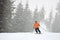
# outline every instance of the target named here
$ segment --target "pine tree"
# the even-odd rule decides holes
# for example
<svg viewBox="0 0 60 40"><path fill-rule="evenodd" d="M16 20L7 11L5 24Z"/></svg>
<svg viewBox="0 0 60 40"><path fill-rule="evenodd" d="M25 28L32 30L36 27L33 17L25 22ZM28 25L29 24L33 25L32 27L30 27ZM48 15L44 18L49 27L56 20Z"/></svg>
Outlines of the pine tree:
<svg viewBox="0 0 60 40"><path fill-rule="evenodd" d="M29 8L28 2L27 1L24 11L24 19L25 23L24 26L24 30L25 32L30 31L34 30L32 28L32 15L30 14L32 14Z"/></svg>
<svg viewBox="0 0 60 40"><path fill-rule="evenodd" d="M52 18L52 12L51 10L49 17L49 21L51 22Z"/></svg>
<svg viewBox="0 0 60 40"><path fill-rule="evenodd" d="M55 19L52 25L52 31L55 32L60 32L60 14L59 16L57 12L55 18Z"/></svg>
<svg viewBox="0 0 60 40"><path fill-rule="evenodd" d="M51 10L49 17L49 23L50 31L52 31L52 24L53 18L52 13L53 15L53 10Z"/></svg>
<svg viewBox="0 0 60 40"><path fill-rule="evenodd" d="M35 21L39 21L39 18L37 6L35 10L34 9L34 13L33 20Z"/></svg>
<svg viewBox="0 0 60 40"><path fill-rule="evenodd" d="M4 3L5 0L0 0L0 32L4 31L3 30L3 25L2 20L3 22L2 18L3 20L3 15L4 5L3 7Z"/></svg>
<svg viewBox="0 0 60 40"><path fill-rule="evenodd" d="M22 3L19 3L17 7L16 16L15 16L14 20L13 24L14 22L13 26L14 26L13 30L16 32L22 32L23 31L24 23L24 16L23 18L24 14L23 11L23 7Z"/></svg>
<svg viewBox="0 0 60 40"><path fill-rule="evenodd" d="M12 27L11 20L12 22L11 18L12 16L12 12L14 8L13 6L14 0L13 2L10 0L5 0L3 6L4 6L3 13L3 25L5 32L9 32L13 30L11 29Z"/></svg>
<svg viewBox="0 0 60 40"><path fill-rule="evenodd" d="M44 18L45 10L43 6L41 10L39 13L39 19L40 21L44 20Z"/></svg>
<svg viewBox="0 0 60 40"><path fill-rule="evenodd" d="M45 23L47 27L48 31L50 31L51 33L52 29L52 25L53 19L52 13L53 15L53 10L51 10L49 16L48 20L47 18L45 22Z"/></svg>
<svg viewBox="0 0 60 40"><path fill-rule="evenodd" d="M56 14L55 19L52 26L53 28L52 27L54 33L55 32L60 32L60 0L59 2L56 9L57 9L57 13Z"/></svg>
<svg viewBox="0 0 60 40"><path fill-rule="evenodd" d="M32 14L29 8L28 9L28 4L27 2L26 6L24 10L22 3L19 3L19 5L17 7L16 15L14 19L14 25L13 23L14 27L14 31L17 32L27 32L32 31L32 15L30 14Z"/></svg>

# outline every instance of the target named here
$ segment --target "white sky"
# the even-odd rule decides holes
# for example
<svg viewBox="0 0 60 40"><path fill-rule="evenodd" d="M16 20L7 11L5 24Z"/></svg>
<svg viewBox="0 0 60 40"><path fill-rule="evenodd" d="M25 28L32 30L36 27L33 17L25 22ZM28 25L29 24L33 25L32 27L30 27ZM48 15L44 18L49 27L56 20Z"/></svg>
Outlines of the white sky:
<svg viewBox="0 0 60 40"><path fill-rule="evenodd" d="M47 16L45 17L48 17L48 15L51 9L53 8L53 12L55 15L56 10L55 9L59 0L20 0L16 0L15 5L19 5L17 4L22 1L23 6L25 6L26 2L28 1L30 10L34 11L34 10L36 7L37 6L40 11L43 5L45 8L46 14Z"/></svg>

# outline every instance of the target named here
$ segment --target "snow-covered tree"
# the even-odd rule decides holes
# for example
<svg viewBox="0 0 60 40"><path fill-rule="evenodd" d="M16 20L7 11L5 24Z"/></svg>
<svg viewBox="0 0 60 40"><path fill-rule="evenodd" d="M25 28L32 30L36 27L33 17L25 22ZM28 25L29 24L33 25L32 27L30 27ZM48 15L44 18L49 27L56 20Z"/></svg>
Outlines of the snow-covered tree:
<svg viewBox="0 0 60 40"><path fill-rule="evenodd" d="M51 10L49 14L49 18L47 19L46 19L45 23L47 27L48 31L50 31L51 33L52 29L52 25L53 15L52 17L53 13L53 10Z"/></svg>
<svg viewBox="0 0 60 40"><path fill-rule="evenodd" d="M2 20L3 22L2 18L3 20L3 15L4 5L3 7L4 3L5 0L0 0L0 32L4 31L3 30L3 27Z"/></svg>
<svg viewBox="0 0 60 40"><path fill-rule="evenodd" d="M49 17L49 21L51 22L53 17L52 16L53 11L51 10Z"/></svg>
<svg viewBox="0 0 60 40"><path fill-rule="evenodd" d="M19 3L17 7L16 15L13 21L14 21L13 24L13 31L18 32L20 31L21 33L23 31L24 23L24 16L23 18L24 14L23 11L23 7L22 3Z"/></svg>
<svg viewBox="0 0 60 40"><path fill-rule="evenodd" d="M27 5L26 3L25 10L22 3L21 4L21 1L17 7L16 15L14 19L14 25L13 23L14 28L13 28L15 32L27 32L32 31L32 15L30 14L32 14L28 6L28 2Z"/></svg>
<svg viewBox="0 0 60 40"><path fill-rule="evenodd" d="M33 21L39 21L39 16L37 6L34 11Z"/></svg>
<svg viewBox="0 0 60 40"><path fill-rule="evenodd" d="M24 22L25 20L24 28L23 28L25 32L28 31L32 31L33 30L32 27L33 29L32 24L32 15L30 14L32 14L29 8L28 2L27 1L24 11Z"/></svg>
<svg viewBox="0 0 60 40"><path fill-rule="evenodd" d="M52 26L53 18L52 14L53 16L53 10L51 10L49 17L49 28L51 32L52 30Z"/></svg>
<svg viewBox="0 0 60 40"><path fill-rule="evenodd" d="M44 13L45 15L45 10L43 6L41 10L39 13L39 19L40 21L44 20L44 15L45 17Z"/></svg>
<svg viewBox="0 0 60 40"><path fill-rule="evenodd" d="M55 19L52 26L52 31L55 32L60 32L60 14L59 16L57 12L55 18Z"/></svg>
<svg viewBox="0 0 60 40"><path fill-rule="evenodd" d="M13 5L14 1L10 0L5 0L3 6L4 6L3 13L3 23L4 31L8 32L12 30L12 28L11 30L12 26L11 22L12 20L11 21L12 13L13 9L14 9Z"/></svg>
<svg viewBox="0 0 60 40"><path fill-rule="evenodd" d="M60 0L59 2L56 9L57 11L56 16L55 14L55 19L52 26L53 27L52 30L54 32L60 32Z"/></svg>
<svg viewBox="0 0 60 40"><path fill-rule="evenodd" d="M53 18L52 13L53 15L53 10L51 10L49 16L49 20L47 25L50 32L52 31L52 22Z"/></svg>

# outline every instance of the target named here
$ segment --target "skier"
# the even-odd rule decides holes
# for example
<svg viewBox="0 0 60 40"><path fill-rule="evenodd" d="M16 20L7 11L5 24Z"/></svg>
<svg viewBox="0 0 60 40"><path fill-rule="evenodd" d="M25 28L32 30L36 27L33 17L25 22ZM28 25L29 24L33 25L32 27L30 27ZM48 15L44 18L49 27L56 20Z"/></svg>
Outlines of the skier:
<svg viewBox="0 0 60 40"><path fill-rule="evenodd" d="M41 33L41 31L39 29L40 24L36 21L35 22L33 26L33 27L35 30L37 34L38 32Z"/></svg>

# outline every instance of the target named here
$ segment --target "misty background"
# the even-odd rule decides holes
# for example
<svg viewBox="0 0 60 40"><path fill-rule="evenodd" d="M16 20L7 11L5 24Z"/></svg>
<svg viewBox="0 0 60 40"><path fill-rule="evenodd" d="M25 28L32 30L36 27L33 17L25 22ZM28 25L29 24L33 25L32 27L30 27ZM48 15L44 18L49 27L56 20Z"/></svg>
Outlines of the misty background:
<svg viewBox="0 0 60 40"><path fill-rule="evenodd" d="M0 32L33 32L33 25L34 21L42 22L46 23L44 24L46 27L47 31L52 32L60 32L60 0L48 0L50 1L46 0L0 0Z"/></svg>

